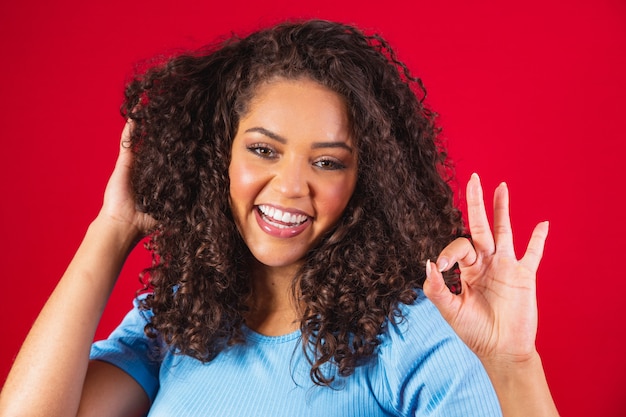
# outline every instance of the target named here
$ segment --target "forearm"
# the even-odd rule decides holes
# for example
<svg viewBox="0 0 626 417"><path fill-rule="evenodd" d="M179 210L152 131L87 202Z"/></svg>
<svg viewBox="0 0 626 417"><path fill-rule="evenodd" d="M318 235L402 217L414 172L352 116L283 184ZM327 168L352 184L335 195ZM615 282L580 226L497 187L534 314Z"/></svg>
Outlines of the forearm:
<svg viewBox="0 0 626 417"><path fill-rule="evenodd" d="M17 357L0 396L0 415L32 415L61 416L75 415L79 402L88 362L89 350L100 318L120 270L135 240L133 232L120 227L113 227L109 221L98 218L90 226L75 256L33 325Z"/></svg>
<svg viewBox="0 0 626 417"><path fill-rule="evenodd" d="M504 417L555 417L559 415L551 395L539 355L535 354L531 359L523 362L517 362L501 360L481 360L494 386L501 405Z"/></svg>

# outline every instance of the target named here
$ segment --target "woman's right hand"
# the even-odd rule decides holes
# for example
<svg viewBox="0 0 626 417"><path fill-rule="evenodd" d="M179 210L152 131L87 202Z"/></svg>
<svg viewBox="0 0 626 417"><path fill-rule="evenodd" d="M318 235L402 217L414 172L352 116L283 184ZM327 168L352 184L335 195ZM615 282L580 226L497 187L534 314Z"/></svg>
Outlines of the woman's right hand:
<svg viewBox="0 0 626 417"><path fill-rule="evenodd" d="M111 222L113 225L121 227L134 234L134 240L138 241L155 228L156 222L152 217L145 213L138 210L136 204L130 181L131 168L134 161L134 156L131 147L130 136L133 126L133 122L129 119L126 124L122 133L120 142L119 153L113 172L108 181L104 195L104 201L97 220Z"/></svg>

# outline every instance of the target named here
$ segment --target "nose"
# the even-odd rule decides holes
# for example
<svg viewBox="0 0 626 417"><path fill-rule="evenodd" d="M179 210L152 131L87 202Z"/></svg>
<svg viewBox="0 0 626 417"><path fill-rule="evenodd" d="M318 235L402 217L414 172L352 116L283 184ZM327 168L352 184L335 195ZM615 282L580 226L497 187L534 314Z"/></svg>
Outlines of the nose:
<svg viewBox="0 0 626 417"><path fill-rule="evenodd" d="M310 167L308 162L300 158L284 158L275 165L275 170L272 182L272 187L283 196L287 198L299 198L308 195L310 191L309 181Z"/></svg>

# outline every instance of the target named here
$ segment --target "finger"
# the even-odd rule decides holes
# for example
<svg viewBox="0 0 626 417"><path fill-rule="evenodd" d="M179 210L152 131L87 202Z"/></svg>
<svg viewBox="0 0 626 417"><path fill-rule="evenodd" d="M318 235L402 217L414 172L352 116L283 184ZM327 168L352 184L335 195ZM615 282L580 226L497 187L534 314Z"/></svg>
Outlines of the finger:
<svg viewBox="0 0 626 417"><path fill-rule="evenodd" d="M477 254L471 242L466 238L457 238L443 249L438 258L436 264L438 272L445 271L451 268L455 263L459 263L460 268L461 267L473 266L477 259Z"/></svg>
<svg viewBox="0 0 626 417"><path fill-rule="evenodd" d="M120 146L118 158L116 162L116 166L123 166L129 168L132 164L132 158L133 158L131 146L131 135L132 129L134 125L132 120L128 119L125 125L121 135Z"/></svg>
<svg viewBox="0 0 626 417"><path fill-rule="evenodd" d="M127 119L127 121L122 132L121 136L121 140L120 144L122 148L124 148L129 149L131 144L130 136L133 125L133 123L131 119Z"/></svg>
<svg viewBox="0 0 626 417"><path fill-rule="evenodd" d="M474 245L477 251L492 254L495 252L495 246L492 234L490 228L484 204L482 187L478 175L474 172L468 182L466 191L468 208L468 218L470 227L470 231Z"/></svg>
<svg viewBox="0 0 626 417"><path fill-rule="evenodd" d="M451 293L445 284L443 276L432 264L429 259L426 264L426 274L427 278L424 283L423 288L424 293L437 308L445 319L450 322L452 318L456 316L461 306L461 298Z"/></svg>
<svg viewBox="0 0 626 417"><path fill-rule="evenodd" d="M533 231L525 253L523 257L520 261L521 264L533 271L537 270L543 254L545 243L548 234L549 226L549 221L545 221L538 224Z"/></svg>
<svg viewBox="0 0 626 417"><path fill-rule="evenodd" d="M511 223L509 211L509 193L507 184L503 182L496 189L494 193L494 233L495 243L497 251L506 256L515 257Z"/></svg>

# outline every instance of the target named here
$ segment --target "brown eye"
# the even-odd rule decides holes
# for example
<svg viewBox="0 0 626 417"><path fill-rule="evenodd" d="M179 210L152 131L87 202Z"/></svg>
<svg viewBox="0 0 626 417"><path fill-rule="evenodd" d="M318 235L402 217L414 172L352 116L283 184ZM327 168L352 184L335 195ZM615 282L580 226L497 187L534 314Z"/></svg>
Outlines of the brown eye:
<svg viewBox="0 0 626 417"><path fill-rule="evenodd" d="M257 144L246 147L248 150L258 156L262 158L268 159L272 159L276 157L276 152L269 146L262 144Z"/></svg>
<svg viewBox="0 0 626 417"><path fill-rule="evenodd" d="M314 165L322 169L327 170L337 170L344 169L345 165L337 160L329 158L325 158L319 160L314 163Z"/></svg>

